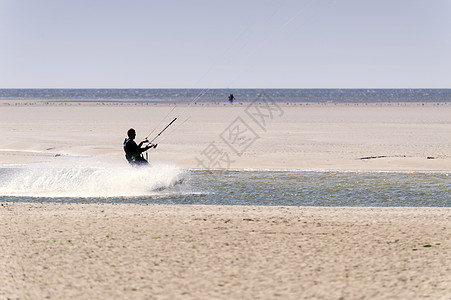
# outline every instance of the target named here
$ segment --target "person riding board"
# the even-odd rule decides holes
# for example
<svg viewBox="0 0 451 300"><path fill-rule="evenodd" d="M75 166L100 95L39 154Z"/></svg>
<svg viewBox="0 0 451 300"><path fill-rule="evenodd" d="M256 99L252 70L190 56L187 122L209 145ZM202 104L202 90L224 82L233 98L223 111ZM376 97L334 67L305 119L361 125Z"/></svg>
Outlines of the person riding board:
<svg viewBox="0 0 451 300"><path fill-rule="evenodd" d="M147 146L142 148L142 145L147 142L147 140L141 141L138 146L134 140L136 136L136 131L132 128L127 131L128 138L125 139L123 144L126 155L125 156L128 162L132 165L147 165L148 162L141 154L151 148L155 148L157 144L151 144Z"/></svg>

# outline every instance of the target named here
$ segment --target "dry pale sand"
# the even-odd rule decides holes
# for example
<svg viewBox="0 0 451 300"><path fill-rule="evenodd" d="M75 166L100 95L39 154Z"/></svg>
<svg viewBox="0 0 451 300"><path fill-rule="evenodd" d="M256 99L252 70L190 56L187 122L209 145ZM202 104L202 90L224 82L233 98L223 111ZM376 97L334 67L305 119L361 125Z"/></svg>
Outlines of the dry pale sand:
<svg viewBox="0 0 451 300"><path fill-rule="evenodd" d="M289 207L192 206L83 204L32 204L4 203L0 208L0 252L0 297L4 299L259 299L451 299L451 208L339 208Z"/></svg>
<svg viewBox="0 0 451 300"><path fill-rule="evenodd" d="M8 105L4 103L0 106L0 164L31 163L53 160L57 155L87 156L102 160L126 163L122 148L122 143L128 129L133 126L137 131L137 139L142 139L154 130L150 137L154 136L174 118L179 118L158 140L158 148L149 152L152 160L172 162L184 167L209 167L327 170L451 170L451 105L412 104L358 105L283 105L279 106L219 105L164 106L148 105ZM221 151L228 159L209 164L205 162L213 150Z"/></svg>

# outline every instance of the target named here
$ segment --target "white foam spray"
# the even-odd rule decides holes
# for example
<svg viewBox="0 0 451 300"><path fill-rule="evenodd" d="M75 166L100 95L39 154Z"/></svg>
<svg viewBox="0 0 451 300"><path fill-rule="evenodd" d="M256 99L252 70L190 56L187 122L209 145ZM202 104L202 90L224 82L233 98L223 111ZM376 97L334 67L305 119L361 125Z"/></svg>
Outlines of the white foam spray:
<svg viewBox="0 0 451 300"><path fill-rule="evenodd" d="M147 196L158 196L164 190L182 182L187 175L186 170L174 165L162 163L157 163L147 167L133 167L126 164L107 164L98 162L91 159L75 158L62 158L51 163L14 167L0 168L0 196L9 196L50 197L124 197Z"/></svg>

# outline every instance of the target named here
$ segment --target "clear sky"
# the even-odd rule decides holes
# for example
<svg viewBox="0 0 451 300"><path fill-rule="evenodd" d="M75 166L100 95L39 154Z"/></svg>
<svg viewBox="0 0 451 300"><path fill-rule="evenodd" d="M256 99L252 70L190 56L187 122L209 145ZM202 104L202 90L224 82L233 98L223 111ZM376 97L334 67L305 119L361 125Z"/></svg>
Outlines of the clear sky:
<svg viewBox="0 0 451 300"><path fill-rule="evenodd" d="M192 0L188 1L118 0L0 0L0 88L451 88L451 0L296 0Z"/></svg>

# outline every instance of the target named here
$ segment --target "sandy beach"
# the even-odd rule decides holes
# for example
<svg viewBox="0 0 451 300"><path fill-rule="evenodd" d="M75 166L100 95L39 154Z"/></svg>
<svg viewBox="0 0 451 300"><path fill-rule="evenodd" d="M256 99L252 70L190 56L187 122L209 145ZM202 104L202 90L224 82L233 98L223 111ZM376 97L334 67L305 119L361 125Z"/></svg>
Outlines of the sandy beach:
<svg viewBox="0 0 451 300"><path fill-rule="evenodd" d="M9 105L5 100L0 107L0 131L2 135L0 142L0 163L5 164L33 163L51 160L60 155L90 157L103 161L125 163L122 143L129 128L134 127L137 132L137 140L156 136L174 117L179 119L158 138L159 148L148 152L152 161L171 162L186 168L212 168L216 167L266 169L333 170L451 170L451 104L366 104L288 105L190 105L169 106L163 105L104 105L100 104L46 105L31 103L20 105ZM220 164L199 163L212 147L228 155L227 162Z"/></svg>
<svg viewBox="0 0 451 300"><path fill-rule="evenodd" d="M115 204L67 204L1 202L0 210L0 299L451 299L451 239L451 210L447 208L378 208L215 206ZM0 105L0 164L5 166L51 162L63 157L87 158L111 164L126 164L122 146L128 128L135 127L138 141L148 135L152 138L176 116L178 120L157 140L160 146L149 153L151 161L172 163L185 168L286 169L309 170L411 170L416 171L451 170L451 104L352 104L252 106L246 105L196 105L186 106L144 105L60 104L24 103L16 105L3 101ZM227 154L228 161L207 161L212 149Z"/></svg>
<svg viewBox="0 0 451 300"><path fill-rule="evenodd" d="M2 254L0 260L0 298L5 299L450 299L451 249L451 210L447 208L328 208L302 207L194 206L70 204L40 204L8 203L1 206L0 247Z"/></svg>

